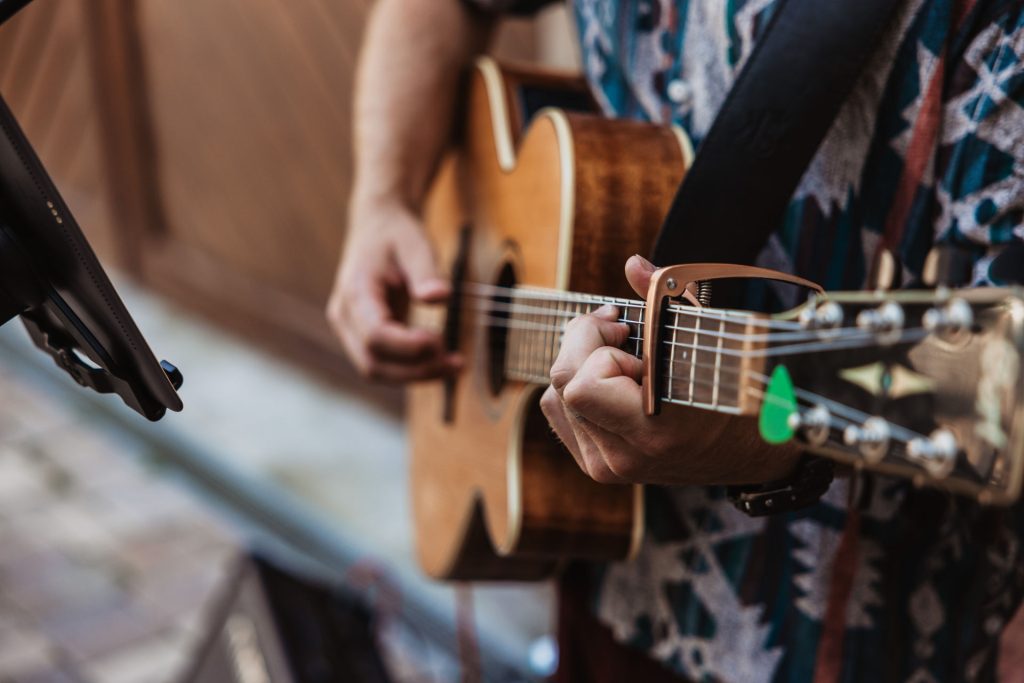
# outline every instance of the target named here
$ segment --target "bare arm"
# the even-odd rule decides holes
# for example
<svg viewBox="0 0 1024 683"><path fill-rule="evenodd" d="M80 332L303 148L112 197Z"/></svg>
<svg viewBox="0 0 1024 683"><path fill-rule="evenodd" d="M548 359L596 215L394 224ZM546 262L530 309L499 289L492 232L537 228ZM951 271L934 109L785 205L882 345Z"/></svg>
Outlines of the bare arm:
<svg viewBox="0 0 1024 683"><path fill-rule="evenodd" d="M427 302L444 300L450 285L439 277L432 250L419 221L423 199L447 138L460 74L473 57L487 45L492 22L466 9L459 0L379 0L369 21L357 76L355 99L355 141L356 175L350 207L348 238L327 310L328 319L357 368L368 377L391 381L408 381L439 376L458 368L458 358L444 354L438 334L407 327L389 301L405 297Z"/></svg>

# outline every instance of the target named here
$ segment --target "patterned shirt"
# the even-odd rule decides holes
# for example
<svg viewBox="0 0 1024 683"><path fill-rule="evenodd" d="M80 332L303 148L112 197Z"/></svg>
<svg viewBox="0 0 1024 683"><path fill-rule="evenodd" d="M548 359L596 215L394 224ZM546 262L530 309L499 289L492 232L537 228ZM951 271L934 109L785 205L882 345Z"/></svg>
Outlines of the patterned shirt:
<svg viewBox="0 0 1024 683"><path fill-rule="evenodd" d="M641 649L693 681L904 681L989 680L995 678L1000 636L1020 605L1024 581L1022 546L1024 506L987 510L964 498L911 488L906 482L883 477L837 480L819 504L797 512L753 520L735 510L717 487L648 488L648 538L635 561L598 568L594 608L620 640ZM832 289L861 289L871 257L882 244L899 256L906 277L920 273L927 252L936 241L959 244L974 253L976 281L987 281L990 261L1001 245L1021 238L1024 203L1024 15L1020 2L979 0L901 0L898 13L803 178L780 225L760 259L762 265L797 273ZM680 124L698 145L776 6L775 0L573 0L584 71L606 115ZM476 0L497 10L528 9L541 3L509 0Z"/></svg>

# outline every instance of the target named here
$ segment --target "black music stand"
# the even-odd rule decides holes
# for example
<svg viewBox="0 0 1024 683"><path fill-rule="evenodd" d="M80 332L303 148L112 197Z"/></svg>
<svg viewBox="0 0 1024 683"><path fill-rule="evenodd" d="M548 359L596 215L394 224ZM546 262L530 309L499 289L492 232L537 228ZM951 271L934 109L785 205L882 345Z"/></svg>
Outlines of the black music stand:
<svg viewBox="0 0 1024 683"><path fill-rule="evenodd" d="M181 411L182 403L177 391L182 381L181 373L171 363L157 361L114 288L70 212L4 100L0 96L0 326L19 315L36 346L50 355L77 383L101 393L117 393L127 405L151 420L159 420L167 410ZM0 20L1 24L32 0L0 0Z"/></svg>

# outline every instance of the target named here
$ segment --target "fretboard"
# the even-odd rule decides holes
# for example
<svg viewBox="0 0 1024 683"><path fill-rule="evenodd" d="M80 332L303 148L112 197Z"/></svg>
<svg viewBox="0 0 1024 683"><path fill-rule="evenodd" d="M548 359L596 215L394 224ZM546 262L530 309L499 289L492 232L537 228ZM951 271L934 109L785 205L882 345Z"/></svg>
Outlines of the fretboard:
<svg viewBox="0 0 1024 683"><path fill-rule="evenodd" d="M749 348L751 316L739 312L671 305L662 315L663 332L659 335L663 361L658 373L661 383L659 394L663 401L706 408L729 413L741 413L744 406L744 350ZM592 312L606 303L619 308L619 320L631 327L628 338L621 348L639 358L643 356L645 302L641 301L591 295L518 288L495 302L491 318L507 325L505 375L511 379L540 384L548 384L550 371L559 351L565 326L573 318Z"/></svg>

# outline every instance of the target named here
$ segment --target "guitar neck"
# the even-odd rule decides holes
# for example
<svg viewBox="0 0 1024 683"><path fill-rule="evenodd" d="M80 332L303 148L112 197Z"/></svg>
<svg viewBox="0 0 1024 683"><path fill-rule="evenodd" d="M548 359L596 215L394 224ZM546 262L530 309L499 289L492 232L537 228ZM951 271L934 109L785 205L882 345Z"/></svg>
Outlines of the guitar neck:
<svg viewBox="0 0 1024 683"><path fill-rule="evenodd" d="M756 362L750 352L758 343L757 322L762 317L737 311L670 305L662 317L663 330L659 332L660 343L664 346L663 365L658 374L660 379L659 396L663 402L694 406L729 414L748 414L756 411L758 401L747 380L751 373L764 370L751 365ZM518 288L496 300L490 315L507 327L505 373L511 379L540 384L548 384L550 370L558 354L565 325L575 317L592 312L607 303L619 308L619 321L629 325L630 333L622 349L639 358L643 357L645 303L641 301L594 295Z"/></svg>
<svg viewBox="0 0 1024 683"><path fill-rule="evenodd" d="M849 464L929 482L991 502L1017 500L1024 477L1024 335L1024 299L1018 290L995 289L962 291L838 292L811 298L802 306L775 316L724 309L692 307L668 299L658 316L649 316L644 302L594 295L483 285L476 310L485 312L495 370L504 378L545 385L560 348L566 323L607 303L615 306L630 332L622 349L644 360L643 384L659 401L757 418L763 439L774 445L796 439L808 450ZM658 330L646 329L648 318L658 320ZM643 357L654 348L656 359ZM644 410L652 413L646 395Z"/></svg>

